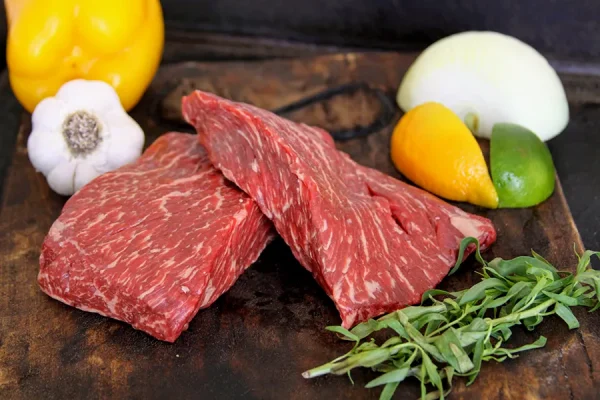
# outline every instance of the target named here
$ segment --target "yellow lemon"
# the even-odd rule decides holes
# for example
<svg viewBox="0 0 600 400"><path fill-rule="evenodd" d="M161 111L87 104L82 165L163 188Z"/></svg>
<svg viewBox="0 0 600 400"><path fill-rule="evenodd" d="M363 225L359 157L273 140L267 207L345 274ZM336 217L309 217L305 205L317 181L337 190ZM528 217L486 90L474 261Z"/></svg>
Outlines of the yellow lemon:
<svg viewBox="0 0 600 400"><path fill-rule="evenodd" d="M482 151L472 133L456 114L440 103L428 102L414 108L404 115L395 128L391 140L391 157L394 164L402 174L419 186L432 193L449 200L462 201L489 208L498 208L498 196L489 174Z"/></svg>

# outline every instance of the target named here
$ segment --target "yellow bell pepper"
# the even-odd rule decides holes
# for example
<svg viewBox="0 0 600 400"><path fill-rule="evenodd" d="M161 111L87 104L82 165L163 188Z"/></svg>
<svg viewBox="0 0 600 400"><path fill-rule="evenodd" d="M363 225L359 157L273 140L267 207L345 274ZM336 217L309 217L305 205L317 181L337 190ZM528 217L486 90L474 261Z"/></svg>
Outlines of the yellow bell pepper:
<svg viewBox="0 0 600 400"><path fill-rule="evenodd" d="M5 0L9 26L7 49L7 61L11 86L17 98L30 113L42 99L55 95L63 83L77 78L106 81L115 88L125 109L129 110L137 104L155 74L161 59L164 42L164 22L159 0L57 0L53 1L37 0Z"/></svg>

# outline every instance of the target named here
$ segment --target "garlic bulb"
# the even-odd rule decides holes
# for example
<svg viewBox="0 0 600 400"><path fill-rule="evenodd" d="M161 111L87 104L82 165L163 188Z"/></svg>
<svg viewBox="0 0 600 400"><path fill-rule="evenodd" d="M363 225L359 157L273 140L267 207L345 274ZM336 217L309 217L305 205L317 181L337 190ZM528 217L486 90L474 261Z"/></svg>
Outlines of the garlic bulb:
<svg viewBox="0 0 600 400"><path fill-rule="evenodd" d="M90 81L78 79L65 83L54 97L47 98L40 102L32 114L32 131L28 141L28 150L29 158L34 167L45 176L51 189L62 195L71 195L93 179L102 174L120 167L135 160L140 156L144 142L144 133L138 124L125 112L115 91L110 85L101 81Z"/></svg>
<svg viewBox="0 0 600 400"><path fill-rule="evenodd" d="M566 127L569 117L569 110L566 95L560 79L544 57L531 47L515 38L495 32L465 32L446 37L428 47L415 61L406 74L398 90L397 102L405 112L425 102L439 102L454 111L470 128L476 136L489 138L495 123L513 123L521 125L536 133L543 141L548 140L557 135Z"/></svg>

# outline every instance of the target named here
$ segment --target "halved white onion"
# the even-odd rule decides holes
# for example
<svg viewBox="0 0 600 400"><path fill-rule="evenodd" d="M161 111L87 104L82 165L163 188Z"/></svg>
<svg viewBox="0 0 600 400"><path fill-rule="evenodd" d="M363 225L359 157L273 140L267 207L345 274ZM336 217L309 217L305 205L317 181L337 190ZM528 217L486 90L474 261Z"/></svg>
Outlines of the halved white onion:
<svg viewBox="0 0 600 400"><path fill-rule="evenodd" d="M530 46L513 37L494 32L483 32L471 31L448 36L429 46L412 64L398 89L397 102L405 112L420 104L431 101L440 102L451 109L466 122L476 136L489 138L494 124L501 122L515 123L524 126L537 134L544 142L562 132L568 123L569 111L566 95L558 75L543 56Z"/></svg>

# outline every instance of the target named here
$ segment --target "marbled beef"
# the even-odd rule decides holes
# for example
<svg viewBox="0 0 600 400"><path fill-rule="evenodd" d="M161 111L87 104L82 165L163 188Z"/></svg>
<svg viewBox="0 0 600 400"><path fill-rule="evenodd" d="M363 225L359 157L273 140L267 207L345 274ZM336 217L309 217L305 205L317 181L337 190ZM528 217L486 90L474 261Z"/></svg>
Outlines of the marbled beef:
<svg viewBox="0 0 600 400"><path fill-rule="evenodd" d="M200 308L208 306L233 285L240 274L255 261L272 236L270 223L250 198L227 181L210 164L195 135L171 133L160 136L135 163L103 175L86 185L67 202L60 216L52 226L43 244L38 281L43 291L54 298L75 307L121 320L162 340L174 342Z"/></svg>
<svg viewBox="0 0 600 400"><path fill-rule="evenodd" d="M466 213L425 192L370 168L359 165L337 149L328 133L318 128L292 122L250 105L232 102L211 94L197 91L183 99L183 111L185 119L195 126L213 164L255 200L264 214L269 217L300 263L310 271L334 302L340 313L344 327L419 301L423 292L437 285L456 261L459 242L466 236L476 236L485 249L495 240L496 234L490 220Z"/></svg>

